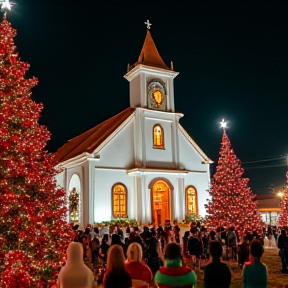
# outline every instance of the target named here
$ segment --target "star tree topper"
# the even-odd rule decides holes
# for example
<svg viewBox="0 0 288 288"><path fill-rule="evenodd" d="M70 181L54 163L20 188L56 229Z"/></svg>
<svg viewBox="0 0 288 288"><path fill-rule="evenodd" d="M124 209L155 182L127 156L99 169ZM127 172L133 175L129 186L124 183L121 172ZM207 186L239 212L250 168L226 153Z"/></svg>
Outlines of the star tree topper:
<svg viewBox="0 0 288 288"><path fill-rule="evenodd" d="M12 7L15 3L11 2L8 0L0 0L1 8L2 11L10 11Z"/></svg>
<svg viewBox="0 0 288 288"><path fill-rule="evenodd" d="M221 122L220 121L221 128L223 128L224 132L227 126L227 122L223 121L225 120L223 118Z"/></svg>

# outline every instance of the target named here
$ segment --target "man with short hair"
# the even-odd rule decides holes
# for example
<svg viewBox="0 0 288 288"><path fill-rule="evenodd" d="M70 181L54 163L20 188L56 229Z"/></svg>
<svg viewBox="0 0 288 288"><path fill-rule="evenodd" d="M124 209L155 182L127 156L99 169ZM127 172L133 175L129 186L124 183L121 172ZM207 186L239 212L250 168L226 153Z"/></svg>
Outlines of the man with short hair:
<svg viewBox="0 0 288 288"><path fill-rule="evenodd" d="M255 239L251 241L250 246L250 255L252 256L253 260L252 264L248 265L244 265L243 272L243 287L246 288L267 288L268 282L268 273L266 265L261 262L260 260L262 255L264 251L263 247L261 243L258 239Z"/></svg>
<svg viewBox="0 0 288 288"><path fill-rule="evenodd" d="M99 252L100 246L100 242L98 238L96 233L95 233L93 238L90 243L90 247L92 256L92 262L93 264L97 264L98 262Z"/></svg>
<svg viewBox="0 0 288 288"><path fill-rule="evenodd" d="M235 227L233 226L231 226L228 231L227 234L228 250L232 251L231 252L231 257L233 260L236 256L236 250L237 240L237 236L235 232ZM227 255L229 258L228 252Z"/></svg>
<svg viewBox="0 0 288 288"><path fill-rule="evenodd" d="M227 265L221 262L220 258L223 252L221 243L220 242L216 240L212 240L209 244L209 248L208 248L210 255L212 258L212 262L205 267L204 272L204 280L205 288L229 288L231 281L231 272Z"/></svg>
<svg viewBox="0 0 288 288"><path fill-rule="evenodd" d="M278 237L278 241L279 255L281 258L282 266L282 270L281 272L285 274L288 274L287 264L288 260L288 238L284 229L282 229L281 232L280 236Z"/></svg>
<svg viewBox="0 0 288 288"><path fill-rule="evenodd" d="M196 227L190 230L191 235L188 240L187 250L188 250L190 257L191 255L192 268L196 268L199 264L199 270L200 268L200 259L199 259L203 252L203 248L198 236L198 231Z"/></svg>
<svg viewBox="0 0 288 288"><path fill-rule="evenodd" d="M157 272L154 279L155 283L158 288L171 288L175 287L180 288L189 288L193 287L196 283L197 277L194 271L187 267L182 266L181 257L181 249L179 244L174 242L167 244L165 251L165 267L161 267Z"/></svg>

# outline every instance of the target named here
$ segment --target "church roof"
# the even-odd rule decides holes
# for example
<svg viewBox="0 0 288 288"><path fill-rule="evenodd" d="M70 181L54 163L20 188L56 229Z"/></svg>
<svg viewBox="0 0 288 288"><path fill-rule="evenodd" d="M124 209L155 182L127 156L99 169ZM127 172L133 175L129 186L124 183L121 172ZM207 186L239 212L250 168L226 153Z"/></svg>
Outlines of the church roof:
<svg viewBox="0 0 288 288"><path fill-rule="evenodd" d="M80 135L70 140L56 151L56 158L60 163L70 159L79 155L86 152L91 153L109 136L136 110L130 107L94 127Z"/></svg>
<svg viewBox="0 0 288 288"><path fill-rule="evenodd" d="M137 62L130 67L130 70L140 64L156 67L168 70L172 70L168 67L167 67L159 53L153 40L150 32L148 28L145 40Z"/></svg>

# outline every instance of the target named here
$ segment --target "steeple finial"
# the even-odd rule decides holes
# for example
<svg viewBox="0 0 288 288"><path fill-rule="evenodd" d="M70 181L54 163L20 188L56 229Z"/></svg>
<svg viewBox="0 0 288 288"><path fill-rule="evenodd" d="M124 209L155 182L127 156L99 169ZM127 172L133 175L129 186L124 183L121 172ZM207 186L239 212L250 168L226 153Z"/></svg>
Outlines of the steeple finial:
<svg viewBox="0 0 288 288"><path fill-rule="evenodd" d="M140 64L152 67L156 67L161 68L167 70L171 70L171 69L167 67L160 55L156 47L151 35L150 30L150 26L152 25L148 19L146 22L144 22L147 26L146 38L145 39L142 49L138 58L138 61L129 67L129 71L135 67L136 66Z"/></svg>
<svg viewBox="0 0 288 288"><path fill-rule="evenodd" d="M147 29L150 30L150 28L152 24L152 22L151 24L147 18L147 22L145 22L143 23L147 25Z"/></svg>

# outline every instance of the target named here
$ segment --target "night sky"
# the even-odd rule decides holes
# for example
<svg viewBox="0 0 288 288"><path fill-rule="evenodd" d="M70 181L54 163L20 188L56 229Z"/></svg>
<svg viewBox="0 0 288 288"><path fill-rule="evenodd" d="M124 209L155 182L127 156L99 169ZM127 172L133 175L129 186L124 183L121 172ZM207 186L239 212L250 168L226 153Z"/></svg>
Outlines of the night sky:
<svg viewBox="0 0 288 288"><path fill-rule="evenodd" d="M81 1L61 0L18 0L7 18L17 30L15 41L21 59L32 65L27 75L38 77L39 85L33 89L32 100L43 103L44 108L40 122L47 126L52 135L47 147L50 152L54 152L70 139L80 134L129 107L129 83L123 77L127 70L127 64L136 62L145 39L147 29L144 23L148 18L152 24L151 33L157 48L165 63L169 66L171 60L174 64L174 70L180 73L175 79L175 100L176 112L185 113L180 123L206 154L217 163L222 133L219 122L224 118L228 123L227 133L237 156L242 161L245 172L244 176L251 178L249 183L254 193L263 194L273 190L268 187L279 190L284 183L287 169L288 135L288 1L239 1L235 0L223 1L149 1L97 1L93 0ZM215 171L215 165L211 165L211 172Z"/></svg>

